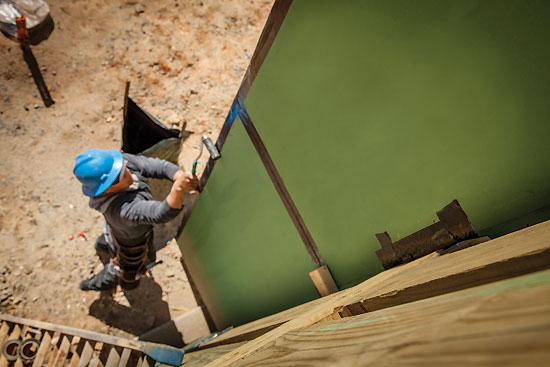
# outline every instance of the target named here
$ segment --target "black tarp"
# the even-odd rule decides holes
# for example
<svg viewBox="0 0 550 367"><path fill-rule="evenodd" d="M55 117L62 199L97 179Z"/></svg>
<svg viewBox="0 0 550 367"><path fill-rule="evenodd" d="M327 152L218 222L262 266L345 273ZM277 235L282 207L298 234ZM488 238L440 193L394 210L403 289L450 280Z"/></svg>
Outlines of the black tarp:
<svg viewBox="0 0 550 367"><path fill-rule="evenodd" d="M128 97L125 105L124 122L122 133L122 150L127 153L138 154L152 147L163 140L173 138L179 139L181 135L179 130L168 128L155 118L144 111L130 98Z"/></svg>

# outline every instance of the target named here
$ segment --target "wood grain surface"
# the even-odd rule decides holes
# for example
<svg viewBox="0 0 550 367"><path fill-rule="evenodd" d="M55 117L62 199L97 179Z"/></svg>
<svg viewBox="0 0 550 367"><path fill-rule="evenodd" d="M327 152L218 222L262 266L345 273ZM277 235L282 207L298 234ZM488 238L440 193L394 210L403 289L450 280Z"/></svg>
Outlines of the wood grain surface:
<svg viewBox="0 0 550 367"><path fill-rule="evenodd" d="M550 360L550 270L515 278L361 315L321 324L288 333L233 366L309 366L418 365L496 365L501 366L542 365Z"/></svg>

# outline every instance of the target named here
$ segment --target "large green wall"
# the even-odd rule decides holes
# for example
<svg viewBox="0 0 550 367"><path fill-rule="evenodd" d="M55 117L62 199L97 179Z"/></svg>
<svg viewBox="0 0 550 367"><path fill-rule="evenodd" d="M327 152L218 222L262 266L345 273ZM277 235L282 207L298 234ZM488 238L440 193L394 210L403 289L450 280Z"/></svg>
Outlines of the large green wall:
<svg viewBox="0 0 550 367"><path fill-rule="evenodd" d="M218 161L182 234L178 240L187 266L218 328L239 324L259 318L316 298L317 294L308 274L315 267L311 260L251 142L238 117L227 139L222 156Z"/></svg>
<svg viewBox="0 0 550 367"><path fill-rule="evenodd" d="M366 1L298 0L293 2L288 15L245 101L249 113L338 284L344 286L354 284L380 270L374 251L379 248L374 234L387 230L395 241L438 220L434 213L453 199L458 199L477 230L482 230L550 204L550 1L463 1L421 0Z"/></svg>
<svg viewBox="0 0 550 367"><path fill-rule="evenodd" d="M380 247L374 235L387 230L395 241L436 221L435 212L457 198L479 233L495 235L550 217L548 210L529 216L533 211L550 205L550 123L550 1L346 0L295 0L244 103L310 232L341 288L355 284L382 270L374 253ZM315 297L307 273L313 266L240 122L236 121L217 165L184 232L183 250L210 308L225 323L237 324ZM498 226L514 218L513 225Z"/></svg>

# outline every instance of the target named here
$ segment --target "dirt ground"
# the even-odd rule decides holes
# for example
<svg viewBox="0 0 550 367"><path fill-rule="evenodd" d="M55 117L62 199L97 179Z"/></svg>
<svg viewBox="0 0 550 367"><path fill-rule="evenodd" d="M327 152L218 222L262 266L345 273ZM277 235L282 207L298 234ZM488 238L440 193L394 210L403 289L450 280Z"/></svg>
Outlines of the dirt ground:
<svg viewBox="0 0 550 367"><path fill-rule="evenodd" d="M129 0L59 0L49 2L56 27L50 38L32 49L56 104L45 109L17 44L0 35L0 285L0 312L27 318L128 337L140 334L197 306L180 262L180 252L174 240L157 254L165 263L153 269L154 278L145 278L137 290L106 295L78 290L78 282L101 269L102 265L92 244L102 228L102 216L90 208L72 171L74 159L81 151L91 148L117 149L121 147L122 110L125 81L131 81L130 95L141 107L168 126L183 129L191 134L183 143L179 164L187 169L198 152L200 134L207 134L215 141L245 71L273 2L262 0L191 1L171 0L140 2Z"/></svg>

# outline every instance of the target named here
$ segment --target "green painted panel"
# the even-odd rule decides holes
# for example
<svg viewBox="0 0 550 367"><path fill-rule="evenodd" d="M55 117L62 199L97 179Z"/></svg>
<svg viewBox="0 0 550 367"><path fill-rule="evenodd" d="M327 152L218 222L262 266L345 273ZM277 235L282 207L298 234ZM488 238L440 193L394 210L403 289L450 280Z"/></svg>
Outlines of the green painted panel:
<svg viewBox="0 0 550 367"><path fill-rule="evenodd" d="M540 221L550 217L548 209L527 217L531 211L550 205L550 122L550 1L486 0L482 1L402 0L383 1L365 0L295 0L271 49L245 101L245 105L323 256L340 286L353 285L381 270L374 252L380 247L374 235L387 230L395 241L436 221L435 211L457 198L478 231L496 235L515 228L497 225L515 218L514 226L524 226L536 217Z"/></svg>
<svg viewBox="0 0 550 367"><path fill-rule="evenodd" d="M238 325L277 312L316 298L317 294L308 273L315 268L275 189L238 117L224 145L222 154L178 241L187 265L218 327L223 328L230 325Z"/></svg>

